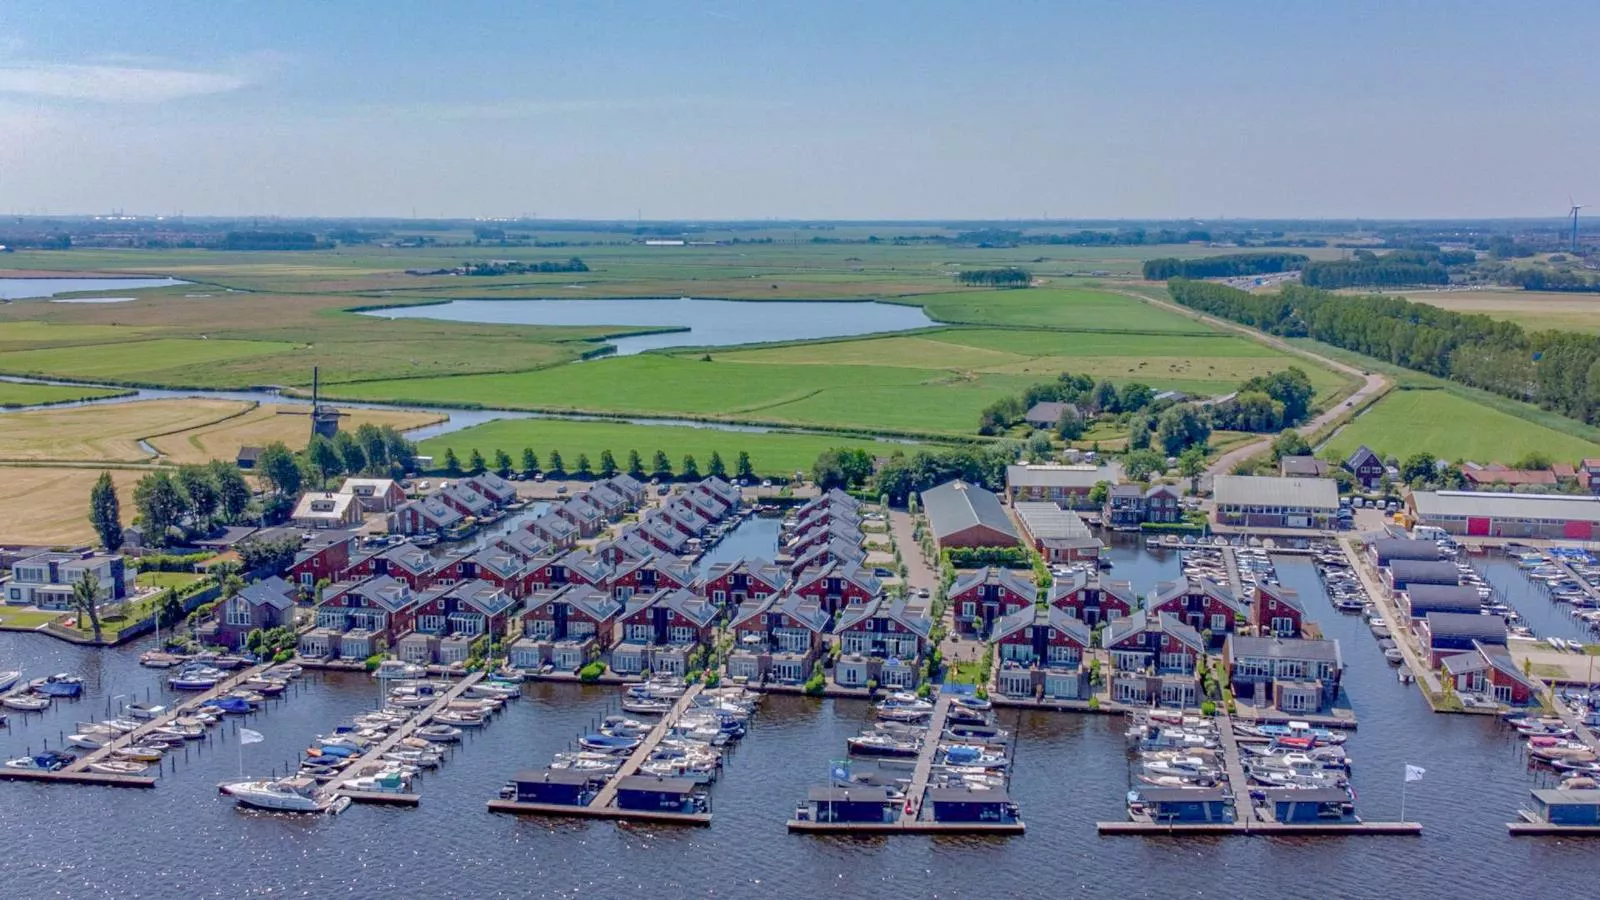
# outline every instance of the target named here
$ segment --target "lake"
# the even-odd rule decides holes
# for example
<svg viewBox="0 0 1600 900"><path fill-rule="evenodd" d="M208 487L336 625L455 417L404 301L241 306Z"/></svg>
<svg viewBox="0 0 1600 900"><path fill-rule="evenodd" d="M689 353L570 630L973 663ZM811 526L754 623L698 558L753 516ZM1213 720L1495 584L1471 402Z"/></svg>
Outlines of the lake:
<svg viewBox="0 0 1600 900"><path fill-rule="evenodd" d="M0 277L0 299L9 300L45 298L63 294L95 291L117 292L182 285L188 282L169 278L10 278ZM112 297L86 299L77 302L121 302L132 298Z"/></svg>
<svg viewBox="0 0 1600 900"><path fill-rule="evenodd" d="M1376 821L1398 817L1405 764L1422 765L1427 775L1408 789L1405 817L1424 823L1422 837L1278 838L1101 838L1092 822L1123 817L1129 770L1120 717L1005 710L997 718L1018 736L1012 788L1028 827L1025 837L813 838L787 834L783 822L872 714L864 701L770 696L712 790L716 818L709 828L678 828L591 821L525 819L489 814L484 804L517 769L543 765L617 703L616 688L535 682L489 726L474 733L420 784L422 804L414 809L356 806L336 818L310 819L244 812L217 795L215 784L238 774L280 772L312 739L377 701L376 683L365 674L308 674L282 699L227 727L223 736L170 755L157 788L147 791L25 783L0 783L0 839L16 849L6 864L9 897L196 897L231 896L672 898L681 897L1310 897L1581 897L1594 876L1594 842L1508 837L1504 829L1535 784L1514 734L1491 719L1431 714L1415 687L1399 684L1362 619L1333 610L1309 560L1277 556L1277 572L1344 652L1345 686L1362 724L1349 743L1360 813ZM11 712L11 727L0 731L0 753L10 756L60 740L80 720L104 718L120 697L171 700L162 672L137 666L140 645L98 652L34 634L0 633L0 666L36 673L73 671L86 677L86 697L31 716ZM1132 540L1113 540L1114 577L1131 579L1139 593L1178 573L1176 552L1151 553ZM771 520L756 520L725 540L724 553L772 553ZM233 730L239 723L262 733L264 742L240 748Z"/></svg>
<svg viewBox="0 0 1600 900"><path fill-rule="evenodd" d="M827 338L909 330L936 325L919 307L873 302L833 302L735 301L682 298L619 300L458 300L442 304L367 311L367 315L389 318L420 318L464 322L556 326L599 326L675 328L687 330L609 339L620 355L631 355L647 350L686 346L727 346L753 343Z"/></svg>

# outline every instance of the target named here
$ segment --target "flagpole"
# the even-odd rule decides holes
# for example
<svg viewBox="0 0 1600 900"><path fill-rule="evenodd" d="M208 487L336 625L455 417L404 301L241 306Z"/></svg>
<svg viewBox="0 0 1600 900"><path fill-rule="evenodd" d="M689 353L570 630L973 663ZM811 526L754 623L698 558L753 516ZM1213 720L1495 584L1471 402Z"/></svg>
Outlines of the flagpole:
<svg viewBox="0 0 1600 900"><path fill-rule="evenodd" d="M1406 820L1405 818L1406 798L1407 786L1410 780L1408 774L1403 776L1400 818L1400 820L1403 824Z"/></svg>

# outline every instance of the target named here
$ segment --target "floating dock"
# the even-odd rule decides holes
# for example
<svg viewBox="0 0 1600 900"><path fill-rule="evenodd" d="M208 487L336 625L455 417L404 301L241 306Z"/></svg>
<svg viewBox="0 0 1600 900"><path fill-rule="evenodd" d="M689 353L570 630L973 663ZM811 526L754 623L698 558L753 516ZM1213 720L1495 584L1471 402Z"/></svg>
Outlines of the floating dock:
<svg viewBox="0 0 1600 900"><path fill-rule="evenodd" d="M206 703L229 693L245 682L259 676L273 667L269 662L243 670L217 683L213 688L175 704L155 718L147 721L134 730L118 736L107 745L83 755L60 771L52 772L0 768L0 780L21 780L118 787L153 788L157 781L156 777L141 775L119 775L86 771L88 766L106 759L113 751L138 744L155 729L171 724L177 719L193 713Z"/></svg>
<svg viewBox="0 0 1600 900"><path fill-rule="evenodd" d="M329 793L345 797L354 802L387 805L416 806L420 804L420 795L415 793L400 793L359 791L343 789L343 785L374 764L381 764L383 755L390 752L403 739L408 737L417 729L429 723L434 715L462 696L468 689L484 678L484 672L475 672L455 684L429 706L388 735L344 770L349 773L329 782L325 789Z"/></svg>
<svg viewBox="0 0 1600 900"><path fill-rule="evenodd" d="M1419 836L1423 830L1421 824L1412 822L1369 822L1292 824L1256 821L1228 823L1175 823L1139 821L1096 822L1097 831L1103 836L1130 836L1229 835L1282 837L1289 836Z"/></svg>
<svg viewBox="0 0 1600 900"><path fill-rule="evenodd" d="M689 686L673 706L651 730L618 770L586 806L521 802L513 800L497 799L487 802L491 812L576 818L626 820L667 824L710 825L711 813L685 813L651 810L624 809L615 805L619 788L624 779L634 776L701 692L704 686L697 683Z"/></svg>

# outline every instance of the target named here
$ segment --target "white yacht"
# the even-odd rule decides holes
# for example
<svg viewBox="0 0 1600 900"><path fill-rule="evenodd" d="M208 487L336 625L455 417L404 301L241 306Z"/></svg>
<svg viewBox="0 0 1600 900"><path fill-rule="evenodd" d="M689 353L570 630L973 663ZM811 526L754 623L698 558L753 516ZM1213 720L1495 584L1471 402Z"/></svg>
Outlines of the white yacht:
<svg viewBox="0 0 1600 900"><path fill-rule="evenodd" d="M320 794L315 779L297 777L283 779L246 781L223 784L220 789L224 793L234 798L242 805L273 811L319 813L330 811L337 802Z"/></svg>

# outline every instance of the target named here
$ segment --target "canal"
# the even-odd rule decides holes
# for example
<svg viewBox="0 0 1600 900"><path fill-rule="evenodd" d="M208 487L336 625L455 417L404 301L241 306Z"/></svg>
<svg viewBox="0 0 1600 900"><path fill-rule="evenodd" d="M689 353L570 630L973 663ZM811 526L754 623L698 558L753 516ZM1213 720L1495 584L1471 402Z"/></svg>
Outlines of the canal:
<svg viewBox="0 0 1600 900"><path fill-rule="evenodd" d="M411 896L690 897L999 897L1010 896L1217 897L1522 897L1581 894L1594 873L1593 843L1507 837L1505 827L1534 785L1515 739L1491 719L1431 715L1415 687L1400 685L1362 620L1333 610L1308 560L1275 557L1281 581L1301 592L1310 614L1344 650L1346 689L1362 725L1350 742L1358 810L1369 819L1398 818L1404 764L1426 767L1425 779L1409 786L1405 817L1424 823L1422 838L1099 838L1092 823L1122 817L1128 773L1119 717L1002 710L1001 725L1019 733L1012 789L1029 827L1022 838L809 838L788 835L784 823L808 786L818 783L871 713L865 702L768 696L713 792L715 822L700 830L490 815L483 805L517 769L542 765L617 703L615 688L537 684L420 783L420 808L355 807L335 818L307 819L239 811L216 794L215 783L238 775L241 754L232 734L175 760L150 792L0 782L0 838L9 846L7 895L20 897ZM76 671L88 682L84 700L59 703L41 717L13 713L0 744L8 758L57 740L78 720L101 719L114 697L161 697L165 673L137 666L138 646L100 652L29 634L0 633L0 669L22 665L30 675ZM379 699L375 682L363 674L307 674L287 696L246 721L266 739L241 749L247 774L278 772L312 740ZM1176 553L1159 554L1118 542L1111 576L1130 579L1141 593L1178 571ZM755 519L723 543L729 553L759 552L757 528L776 521Z"/></svg>

